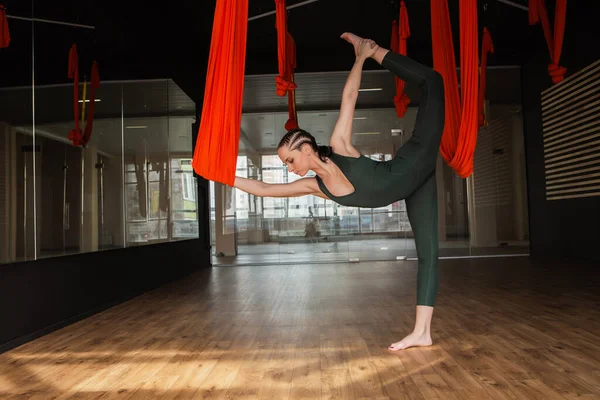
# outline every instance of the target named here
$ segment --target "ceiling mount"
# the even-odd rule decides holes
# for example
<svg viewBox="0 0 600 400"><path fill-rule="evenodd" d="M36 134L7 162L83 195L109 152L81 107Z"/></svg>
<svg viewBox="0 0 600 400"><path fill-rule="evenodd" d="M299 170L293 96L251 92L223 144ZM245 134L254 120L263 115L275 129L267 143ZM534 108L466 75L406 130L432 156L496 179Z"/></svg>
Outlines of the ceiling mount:
<svg viewBox="0 0 600 400"><path fill-rule="evenodd" d="M302 2L288 6L287 5L286 10L288 10L306 5L320 0L307 0ZM264 13L248 18L248 21L252 21L258 19L271 15L276 14L275 10L272 11Z"/></svg>
<svg viewBox="0 0 600 400"><path fill-rule="evenodd" d="M529 9L528 7L524 5L513 1L507 0L497 0L498 2L506 4L523 10L528 11Z"/></svg>
<svg viewBox="0 0 600 400"><path fill-rule="evenodd" d="M95 26L85 25L83 24L73 23L62 21L53 20L38 18L31 18L13 15L8 14L5 16L9 19L12 19L33 22L38 22L52 24L68 26L80 28L91 29L95 29Z"/></svg>

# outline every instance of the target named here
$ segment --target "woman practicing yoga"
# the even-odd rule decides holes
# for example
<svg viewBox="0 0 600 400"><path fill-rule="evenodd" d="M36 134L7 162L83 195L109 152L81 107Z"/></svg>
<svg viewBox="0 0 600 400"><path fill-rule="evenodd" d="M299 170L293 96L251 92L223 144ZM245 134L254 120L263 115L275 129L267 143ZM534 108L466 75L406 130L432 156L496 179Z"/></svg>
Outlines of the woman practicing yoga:
<svg viewBox="0 0 600 400"><path fill-rule="evenodd" d="M435 176L437 159L444 125L444 91L442 77L437 72L406 57L378 46L371 40L361 38L349 32L340 36L354 46L356 60L347 80L343 93L340 114L331 137L329 146L318 146L313 136L304 130L298 129L290 131L282 138L278 148L278 155L292 173L303 176L311 169L317 176L313 178L304 178L288 184L269 184L259 181L236 177L234 187L254 195L264 197L295 197L305 195L315 195L348 206L374 208L388 205L399 200L405 199L409 220L414 233L418 260L416 319L413 332L401 340L389 346L389 350L398 350L416 346L428 346L432 344L430 329L434 305L438 290L438 229L437 193ZM375 161L362 155L353 147L351 138L353 117L360 86L363 64L367 58L372 58L403 80L417 84L423 91L412 137L397 152L394 159L384 162Z"/></svg>

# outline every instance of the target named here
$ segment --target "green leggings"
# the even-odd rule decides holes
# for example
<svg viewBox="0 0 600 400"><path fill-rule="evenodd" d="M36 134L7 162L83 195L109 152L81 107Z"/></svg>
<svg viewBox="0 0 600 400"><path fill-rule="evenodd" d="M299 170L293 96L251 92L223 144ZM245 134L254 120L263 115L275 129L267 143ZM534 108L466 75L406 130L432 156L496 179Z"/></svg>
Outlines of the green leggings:
<svg viewBox="0 0 600 400"><path fill-rule="evenodd" d="M417 291L417 305L434 306L439 286L439 268L438 257L439 253L438 232L438 207L436 177L436 166L445 118L445 108L443 80L437 72L411 59L390 51L383 59L382 65L403 80L417 84L421 89L421 97L414 130L410 139L397 151L396 158L410 162L417 174L414 189L405 199L408 216L414 234L418 260Z"/></svg>
<svg viewBox="0 0 600 400"><path fill-rule="evenodd" d="M438 234L438 216L437 193L436 178L434 173L426 180L424 184L405 200L407 209L408 217L414 234L418 260L417 289L417 305L434 306L438 291L439 283L439 268L438 257L439 253Z"/></svg>

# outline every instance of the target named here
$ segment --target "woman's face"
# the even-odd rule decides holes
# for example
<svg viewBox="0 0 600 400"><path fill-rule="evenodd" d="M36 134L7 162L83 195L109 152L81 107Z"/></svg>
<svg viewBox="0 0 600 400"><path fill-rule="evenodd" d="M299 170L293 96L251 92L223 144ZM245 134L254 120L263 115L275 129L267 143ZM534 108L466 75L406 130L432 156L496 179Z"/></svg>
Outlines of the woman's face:
<svg viewBox="0 0 600 400"><path fill-rule="evenodd" d="M304 177L310 169L310 154L312 150L309 144L304 144L300 150L290 150L288 146L285 145L278 149L278 155L281 160L287 167L289 171L297 175Z"/></svg>

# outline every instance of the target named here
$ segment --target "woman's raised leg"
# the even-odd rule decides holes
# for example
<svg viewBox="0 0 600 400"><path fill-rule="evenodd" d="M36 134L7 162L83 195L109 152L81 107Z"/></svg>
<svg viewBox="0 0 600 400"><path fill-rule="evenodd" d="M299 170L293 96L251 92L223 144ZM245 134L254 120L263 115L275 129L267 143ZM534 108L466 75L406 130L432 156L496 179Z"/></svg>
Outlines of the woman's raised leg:
<svg viewBox="0 0 600 400"><path fill-rule="evenodd" d="M377 62L403 80L418 85L421 89L421 96L414 129L411 137L408 142L403 145L397 153L404 158L410 160L419 171L420 179L417 186L421 185L430 173L435 168L445 121L445 104L443 79L437 71L410 58L381 47L378 47L371 57ZM351 33L345 33L341 36L356 47L361 38Z"/></svg>

